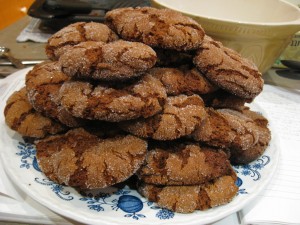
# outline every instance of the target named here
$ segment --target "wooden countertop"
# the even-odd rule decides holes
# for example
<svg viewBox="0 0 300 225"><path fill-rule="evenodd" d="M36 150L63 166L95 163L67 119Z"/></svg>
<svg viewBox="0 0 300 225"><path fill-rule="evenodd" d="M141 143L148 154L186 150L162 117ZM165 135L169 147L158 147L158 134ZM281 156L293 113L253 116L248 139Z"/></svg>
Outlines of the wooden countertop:
<svg viewBox="0 0 300 225"><path fill-rule="evenodd" d="M25 16L16 22L5 28L0 31L0 45L10 48L11 54L16 58L23 60L46 60L47 58L44 50L45 46L45 43L37 43L29 41L27 42L17 42L16 39L20 33L29 23L31 18L29 16ZM0 66L0 77L14 72L18 70L12 66ZM0 61L2 60L4 59L0 59Z"/></svg>
<svg viewBox="0 0 300 225"><path fill-rule="evenodd" d="M0 31L0 44L10 48L11 52L16 58L23 59L37 60L42 59L47 59L44 49L45 45L45 43L23 42L17 42L16 39L17 37L24 28L28 25L30 21L30 17L26 16L9 26L1 30Z"/></svg>

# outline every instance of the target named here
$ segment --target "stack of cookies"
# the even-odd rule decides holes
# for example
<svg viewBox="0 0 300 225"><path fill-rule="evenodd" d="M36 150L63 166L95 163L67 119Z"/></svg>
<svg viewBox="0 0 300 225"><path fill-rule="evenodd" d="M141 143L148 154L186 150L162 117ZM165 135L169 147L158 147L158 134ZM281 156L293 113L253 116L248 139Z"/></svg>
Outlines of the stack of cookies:
<svg viewBox="0 0 300 225"><path fill-rule="evenodd" d="M263 81L260 73L253 63L209 37L197 22L173 10L144 7L142 8L120 8L107 13L105 24L90 22L80 22L72 24L55 33L47 42L46 51L49 61L37 65L27 74L25 87L11 95L7 102L4 113L7 125L24 137L33 139L36 145L38 162L41 169L48 178L58 183L81 189L104 188L125 181L133 176L137 177L136 188L145 197L161 206L177 212L187 213L197 210L203 210L230 202L234 197L238 189L235 183L237 177L231 165L248 163L259 157L266 149L270 140L270 132L267 119L248 108L245 104L250 103L262 91Z"/></svg>

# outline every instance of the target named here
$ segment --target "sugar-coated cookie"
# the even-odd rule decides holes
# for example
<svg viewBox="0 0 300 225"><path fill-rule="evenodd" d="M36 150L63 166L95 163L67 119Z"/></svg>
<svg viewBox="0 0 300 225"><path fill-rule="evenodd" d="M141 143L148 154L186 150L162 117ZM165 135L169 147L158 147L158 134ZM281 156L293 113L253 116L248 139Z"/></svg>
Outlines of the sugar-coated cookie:
<svg viewBox="0 0 300 225"><path fill-rule="evenodd" d="M217 86L231 93L243 98L253 98L257 96L262 91L264 82L263 81L262 76L255 65L249 60L243 57L235 51L231 49L224 47L221 43L214 40L206 35L203 42L201 46L198 50L193 60L198 69L213 83Z"/></svg>
<svg viewBox="0 0 300 225"><path fill-rule="evenodd" d="M81 126L87 123L87 121L73 116L64 109L60 104L58 100L58 96L60 88L64 82L69 80L70 78L62 72L59 65L57 61L50 61L40 64L36 65L32 70L27 73L25 84L26 82L27 95L30 102L34 109L44 115L57 120L63 124L69 127L76 127Z"/></svg>
<svg viewBox="0 0 300 225"><path fill-rule="evenodd" d="M68 81L63 84L60 90L60 102L62 106L74 116L77 117L94 120L103 120L112 122L116 122L125 120L134 119L141 117L147 118L161 111L166 97L165 89L159 80L150 75L145 75L140 79L129 84L120 83L115 87L110 86L103 84L94 84L83 81Z"/></svg>
<svg viewBox="0 0 300 225"><path fill-rule="evenodd" d="M149 7L134 8L128 7L130 8L120 8L107 12L105 19L108 26L124 39L131 41L138 41L146 44L152 47L171 49L182 51L191 50L199 48L204 37L205 33L201 26L194 20L178 12L167 9L157 9Z"/></svg>
<svg viewBox="0 0 300 225"><path fill-rule="evenodd" d="M76 22L65 27L60 30L54 34L49 38L45 48L46 54L50 60L57 60L60 56L62 54L74 45L82 42L89 41L96 41L105 43L114 41L118 40L118 36L109 28L105 24L101 23L91 22Z"/></svg>
<svg viewBox="0 0 300 225"><path fill-rule="evenodd" d="M214 108L214 109L227 108L239 111L241 111L245 108L245 104L247 103L251 103L252 99L241 98L241 97L235 95L221 89L219 89L214 92L212 92L206 95L202 95L204 101L206 106Z"/></svg>
<svg viewBox="0 0 300 225"><path fill-rule="evenodd" d="M166 102L163 106L163 110L151 117L128 121L121 123L121 127L128 132L143 138L151 138L157 140L172 140L189 135L194 132L197 127L206 119L207 115L204 105L203 100L197 95L185 96L187 95L179 95L177 96L171 96L167 98Z"/></svg>
<svg viewBox="0 0 300 225"><path fill-rule="evenodd" d="M268 120L262 115L246 108L241 112L245 115L254 120L255 124L256 124L259 131L259 133L258 142L253 146L249 148L244 150L240 149L233 149L235 148L230 149L230 159L231 163L236 164L246 164L251 162L258 158L264 153L268 146L270 142L271 138L271 132L269 128L268 127Z"/></svg>
<svg viewBox="0 0 300 225"><path fill-rule="evenodd" d="M232 172L232 168L229 161L228 156L224 151L202 146L198 142L171 141L169 142L159 142L153 145L150 145L145 162L142 167L137 172L139 179L145 183L159 185L198 185L212 180L225 175L230 175Z"/></svg>
<svg viewBox="0 0 300 225"><path fill-rule="evenodd" d="M58 183L82 189L104 188L123 181L132 176L144 161L147 149L147 142L131 135L123 135L107 138L100 138L82 128L76 128L62 135L51 136L36 142L37 158L39 165L44 174L50 179Z"/></svg>
<svg viewBox="0 0 300 225"><path fill-rule="evenodd" d="M146 71L154 66L156 62L156 53L152 48L142 43L119 40L118 41L107 43L88 41L90 42L83 42L74 46L64 53L63 53L59 59L63 72L74 78L78 78L102 80L124 80L140 76Z"/></svg>
<svg viewBox="0 0 300 225"><path fill-rule="evenodd" d="M250 118L237 111L229 109L219 109L217 110L210 108L207 109L208 116L206 120L194 131L192 135L195 140L203 142L210 146L213 146L223 148L231 148L242 149L244 150L255 145L258 141L259 133L259 129L256 125L254 121Z"/></svg>
<svg viewBox="0 0 300 225"><path fill-rule="evenodd" d="M21 135L25 137L36 138L42 138L50 134L55 134L66 130L66 127L60 123L50 118L44 116L36 111L31 105L28 100L27 95L26 89L24 86L23 88L11 94L6 103L4 111L5 121L7 126L16 131Z"/></svg>
<svg viewBox="0 0 300 225"><path fill-rule="evenodd" d="M165 87L168 95L176 95L185 94L190 95L194 94L203 95L215 92L218 88L214 85L204 76L195 68L190 69L188 68L170 68L162 67L164 68L157 67L150 69L149 73L150 73L161 81Z"/></svg>
<svg viewBox="0 0 300 225"><path fill-rule="evenodd" d="M150 201L156 202L158 206L177 212L182 213L190 213L196 210L204 210L221 205L229 203L235 196L239 188L235 184L235 180L234 176L227 176L229 175L217 178L214 180L201 185L179 186L163 186L147 184L141 184L138 191Z"/></svg>

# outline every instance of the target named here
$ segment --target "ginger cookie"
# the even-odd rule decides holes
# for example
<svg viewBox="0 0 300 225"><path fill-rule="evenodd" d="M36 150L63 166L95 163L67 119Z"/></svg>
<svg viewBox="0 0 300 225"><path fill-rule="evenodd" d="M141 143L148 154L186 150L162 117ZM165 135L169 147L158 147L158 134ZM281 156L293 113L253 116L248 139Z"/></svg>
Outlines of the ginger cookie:
<svg viewBox="0 0 300 225"><path fill-rule="evenodd" d="M73 116L69 113L59 104L58 100L58 96L60 88L64 82L69 80L70 78L61 71L58 62L54 61L55 62L46 62L41 65L36 65L26 76L26 83L27 95L30 102L34 109L39 112L48 117L55 119L69 127L76 127L84 125L87 121Z"/></svg>
<svg viewBox="0 0 300 225"><path fill-rule="evenodd" d="M251 103L252 99L248 99L239 97L221 89L218 89L218 90L202 96L206 106L209 107L216 109L226 108L231 109L238 111L242 111L246 106L244 105L247 103Z"/></svg>
<svg viewBox="0 0 300 225"><path fill-rule="evenodd" d="M157 9L149 7L133 8L130 7L126 8L121 8L112 10L107 13L105 18L106 20L106 24L122 38L129 41L136 41L144 43L152 47L177 50L178 51L182 51L193 50L199 48L203 40L205 33L201 26L194 20L178 12L168 9Z"/></svg>
<svg viewBox="0 0 300 225"><path fill-rule="evenodd" d="M150 75L145 75L140 79L129 84L124 84L120 83L115 87L108 86L104 84L94 84L82 81L68 81L63 84L60 90L60 102L63 107L74 116L86 119L95 120L103 120L113 122L117 122L125 120L134 119L141 117L147 118L161 111L166 97L165 89L159 80Z"/></svg>
<svg viewBox="0 0 300 225"><path fill-rule="evenodd" d="M154 50L150 47L142 43L136 42L131 42L120 40L111 43L93 42L92 41L84 42L74 46L64 53L63 53L59 59L63 72L74 78L78 78L102 80L124 80L140 76L146 71L155 65L157 56Z"/></svg>
<svg viewBox="0 0 300 225"><path fill-rule="evenodd" d="M206 35L203 42L201 46L198 50L193 60L196 66L212 83L221 88L242 98L253 98L257 96L262 91L264 82L261 74L258 70L256 66L249 60L243 57L239 54L233 50L225 47L221 43L214 40Z"/></svg>
<svg viewBox="0 0 300 225"><path fill-rule="evenodd" d="M246 164L251 162L258 158L264 153L268 146L270 142L271 138L271 132L269 128L268 127L268 120L262 115L256 112L252 111L248 109L243 109L242 113L252 119L253 119L258 128L259 132L258 142L253 146L249 148L244 150L240 149L230 149L230 159L231 163L236 164Z"/></svg>
<svg viewBox="0 0 300 225"><path fill-rule="evenodd" d="M137 174L140 180L145 183L159 185L198 185L222 176L232 174L232 168L229 161L228 156L224 151L202 146L198 143L179 141L171 141L169 142L159 142L151 146L150 144L144 165L139 170Z"/></svg>
<svg viewBox="0 0 300 225"><path fill-rule="evenodd" d="M37 159L40 167L43 172L48 178L57 183L67 185L81 189L87 189L104 188L123 181L133 175L143 162L147 151L147 142L131 135L123 135L107 138L100 138L92 133L88 132L82 128L76 128L62 135L51 136L36 142L37 155Z"/></svg>
<svg viewBox="0 0 300 225"><path fill-rule="evenodd" d="M24 87L19 90L14 92L8 99L4 111L5 121L8 127L17 132L21 135L25 137L38 138L42 138L50 134L55 134L66 130L66 127L52 119L48 118L37 112L31 105L28 100L27 95L26 88Z"/></svg>
<svg viewBox="0 0 300 225"><path fill-rule="evenodd" d="M150 69L149 73L150 73L161 81L165 87L168 95L178 95L182 94L191 95L193 94L204 95L215 92L218 88L214 85L204 76L195 68L191 69L179 68L162 68L157 67Z"/></svg>
<svg viewBox="0 0 300 225"><path fill-rule="evenodd" d="M76 22L65 27L60 30L54 34L49 38L45 48L46 54L50 60L56 60L66 51L74 45L87 41L95 41L102 42L106 43L114 41L119 39L117 35L106 25L101 23L91 22Z"/></svg>
<svg viewBox="0 0 300 225"><path fill-rule="evenodd" d="M237 111L229 109L221 109L215 110L211 108L207 108L208 117L195 131L191 135L195 140L203 142L208 145L223 148L233 148L240 149L244 150L255 145L258 141L259 134L259 130L256 125L254 121L250 118Z"/></svg>
<svg viewBox="0 0 300 225"><path fill-rule="evenodd" d="M141 118L136 120L126 121L119 125L126 131L140 137L147 138L151 138L157 140L173 140L185 136L190 135L202 122L207 116L203 101L198 95L187 96L185 95L181 95L177 96L168 97L165 103L161 112L151 117L145 119Z"/></svg>
<svg viewBox="0 0 300 225"><path fill-rule="evenodd" d="M204 210L229 203L235 196L239 188L235 184L235 180L234 176L230 176L226 175L215 179L215 180L205 183L201 185L179 186L163 186L147 184L141 184L138 191L150 201L156 202L159 207L166 208L175 212L184 213L191 213L197 210Z"/></svg>

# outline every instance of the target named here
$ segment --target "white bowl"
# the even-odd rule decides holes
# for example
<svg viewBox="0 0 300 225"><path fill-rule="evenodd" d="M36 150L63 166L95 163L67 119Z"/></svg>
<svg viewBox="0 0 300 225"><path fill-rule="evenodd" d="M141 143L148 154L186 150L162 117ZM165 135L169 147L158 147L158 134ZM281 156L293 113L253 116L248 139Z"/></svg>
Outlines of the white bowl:
<svg viewBox="0 0 300 225"><path fill-rule="evenodd" d="M194 19L205 29L206 33L215 39L220 41L226 46L236 50L243 56L253 61L262 73L266 72L273 64L290 42L294 34L300 30L300 9L291 3L279 0L185 0L151 0L152 6L158 8L169 8L180 12Z"/></svg>

